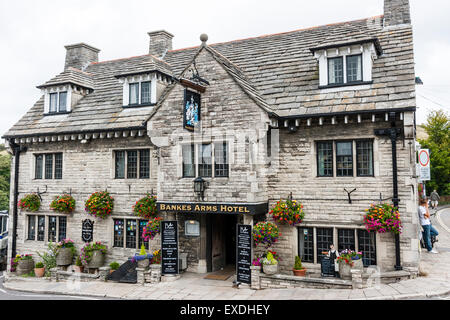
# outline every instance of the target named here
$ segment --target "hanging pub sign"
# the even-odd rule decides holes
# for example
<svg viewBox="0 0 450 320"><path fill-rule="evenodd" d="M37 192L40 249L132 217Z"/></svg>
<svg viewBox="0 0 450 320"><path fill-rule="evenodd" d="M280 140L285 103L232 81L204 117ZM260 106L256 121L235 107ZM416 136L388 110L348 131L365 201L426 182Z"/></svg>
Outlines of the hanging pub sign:
<svg viewBox="0 0 450 320"><path fill-rule="evenodd" d="M92 242L93 240L93 234L94 222L88 219L82 221L82 234L81 236L83 241L86 242Z"/></svg>
<svg viewBox="0 0 450 320"><path fill-rule="evenodd" d="M251 284L251 268L252 247L251 243L252 235L252 225L244 225L238 224L236 232L237 232L237 245L236 256L237 254L236 264L237 282L242 283Z"/></svg>
<svg viewBox="0 0 450 320"><path fill-rule="evenodd" d="M174 275L178 274L179 270L178 262L178 230L177 221L162 221L161 224L161 265L163 275Z"/></svg>
<svg viewBox="0 0 450 320"><path fill-rule="evenodd" d="M188 130L193 131L198 124L200 120L201 110L201 98L200 94L185 89L184 99L183 116L183 127Z"/></svg>

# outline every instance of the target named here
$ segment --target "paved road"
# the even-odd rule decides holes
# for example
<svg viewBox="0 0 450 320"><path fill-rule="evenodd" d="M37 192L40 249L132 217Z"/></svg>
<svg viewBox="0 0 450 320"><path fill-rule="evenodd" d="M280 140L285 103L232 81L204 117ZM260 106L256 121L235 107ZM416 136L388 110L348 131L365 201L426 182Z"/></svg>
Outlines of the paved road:
<svg viewBox="0 0 450 320"><path fill-rule="evenodd" d="M0 271L0 300L99 300L99 298L70 296L62 295L41 294L37 294L25 292L16 291L4 289L3 284L4 277L2 271Z"/></svg>

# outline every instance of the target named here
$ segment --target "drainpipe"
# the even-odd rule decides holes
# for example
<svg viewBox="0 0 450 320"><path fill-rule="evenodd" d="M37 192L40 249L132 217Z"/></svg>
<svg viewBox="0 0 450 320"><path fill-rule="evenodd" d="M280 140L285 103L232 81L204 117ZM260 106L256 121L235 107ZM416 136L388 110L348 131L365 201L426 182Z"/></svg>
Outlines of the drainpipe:
<svg viewBox="0 0 450 320"><path fill-rule="evenodd" d="M396 127L395 119L396 113L394 112L390 112L389 117L391 125L391 128L387 129L379 129L375 130L375 135L380 135L387 136L391 139L392 149L392 159L393 181L393 197L392 199L394 207L398 207L400 200L398 196L398 179L397 156L397 149L396 144L397 140L401 133L401 129ZM399 234L395 234L395 249L396 263L394 267L397 271L403 270L402 269L400 258L400 241Z"/></svg>
<svg viewBox="0 0 450 320"><path fill-rule="evenodd" d="M28 147L21 146L17 144L11 139L9 143L13 151L14 157L14 180L13 203L13 219L12 242L12 251L11 257L15 257L16 253L17 232L18 200L18 193L19 173L20 153L26 151Z"/></svg>

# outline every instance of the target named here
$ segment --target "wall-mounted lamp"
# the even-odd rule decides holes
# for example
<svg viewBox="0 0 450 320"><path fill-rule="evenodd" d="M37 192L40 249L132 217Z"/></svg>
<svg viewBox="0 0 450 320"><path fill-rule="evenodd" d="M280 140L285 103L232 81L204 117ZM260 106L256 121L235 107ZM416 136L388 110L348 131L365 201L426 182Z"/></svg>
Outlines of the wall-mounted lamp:
<svg viewBox="0 0 450 320"><path fill-rule="evenodd" d="M197 177L194 181L194 192L201 198L202 202L204 198L205 182L201 177Z"/></svg>

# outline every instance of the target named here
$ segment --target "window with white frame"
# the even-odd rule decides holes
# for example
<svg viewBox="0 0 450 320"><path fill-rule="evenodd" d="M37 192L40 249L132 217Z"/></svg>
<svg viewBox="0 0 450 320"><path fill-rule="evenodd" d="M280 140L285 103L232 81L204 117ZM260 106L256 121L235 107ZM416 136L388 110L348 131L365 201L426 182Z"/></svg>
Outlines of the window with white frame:
<svg viewBox="0 0 450 320"><path fill-rule="evenodd" d="M197 176L202 177L229 177L229 171L228 148L228 142L217 142L213 143L191 144L182 145L182 174L184 178L192 178Z"/></svg>
<svg viewBox="0 0 450 320"><path fill-rule="evenodd" d="M49 93L49 104L48 113L52 114L57 113L63 113L67 112L67 99L68 95L66 90L61 92L55 92Z"/></svg>
<svg viewBox="0 0 450 320"><path fill-rule="evenodd" d="M147 76L131 77L123 81L123 107L134 107L153 105L156 101L155 93L156 89L156 82L152 80L153 76L149 75L145 75Z"/></svg>
<svg viewBox="0 0 450 320"><path fill-rule="evenodd" d="M311 49L319 63L319 87L322 88L368 84L372 83L372 70L373 62L381 53L381 48L374 42L370 40L362 43L333 48L329 47L315 48Z"/></svg>

